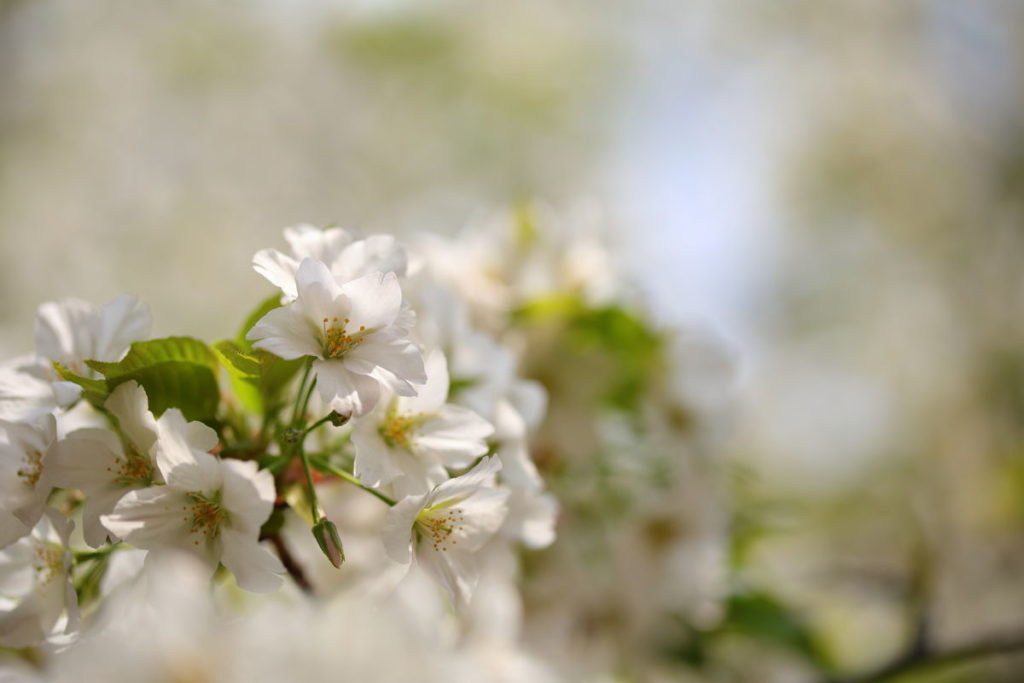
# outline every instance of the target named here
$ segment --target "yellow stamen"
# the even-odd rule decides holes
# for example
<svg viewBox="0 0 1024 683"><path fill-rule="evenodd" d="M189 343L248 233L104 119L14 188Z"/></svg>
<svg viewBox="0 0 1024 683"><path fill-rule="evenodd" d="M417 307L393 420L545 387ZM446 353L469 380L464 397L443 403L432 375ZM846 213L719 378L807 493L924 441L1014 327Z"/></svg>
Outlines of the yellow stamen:
<svg viewBox="0 0 1024 683"><path fill-rule="evenodd" d="M227 517L227 513L220 504L219 496L211 499L198 492L191 492L186 495L191 504L182 508L185 514L183 521L189 523L189 533L204 535L207 542L214 540L219 532L219 526ZM194 539L193 544L198 545L200 539Z"/></svg>
<svg viewBox="0 0 1024 683"><path fill-rule="evenodd" d="M417 517L416 525L421 534L432 545L433 550L445 552L457 543L457 537L451 538L458 531L463 531L464 514L462 509L457 507L439 509L428 509L421 511Z"/></svg>
<svg viewBox="0 0 1024 683"><path fill-rule="evenodd" d="M106 468L107 472L115 475L114 481L118 484L124 486L147 486L152 483L155 471L151 459L132 448L128 448L121 456L117 457L115 466Z"/></svg>
<svg viewBox="0 0 1024 683"><path fill-rule="evenodd" d="M340 326L337 316L332 320L325 317L322 320L321 339L324 356L328 359L337 359L343 356L361 343L367 333L365 326L360 326L358 332L351 334L347 332L344 325L350 322L347 317Z"/></svg>
<svg viewBox="0 0 1024 683"><path fill-rule="evenodd" d="M41 462L42 454L37 450L32 449L25 452L24 459L24 466L16 471L17 475L23 479L29 486L35 486L41 476L43 467Z"/></svg>

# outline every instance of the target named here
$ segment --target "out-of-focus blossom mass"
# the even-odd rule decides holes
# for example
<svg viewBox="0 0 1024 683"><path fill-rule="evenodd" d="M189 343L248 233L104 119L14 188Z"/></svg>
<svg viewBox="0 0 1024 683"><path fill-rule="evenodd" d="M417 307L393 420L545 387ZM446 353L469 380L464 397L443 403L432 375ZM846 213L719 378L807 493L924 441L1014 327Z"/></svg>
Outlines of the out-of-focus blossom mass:
<svg viewBox="0 0 1024 683"><path fill-rule="evenodd" d="M915 683L1016 683L1024 664L1024 130L1024 8L1009 0L789 0L414 2L408 0L119 3L108 0L0 0L0 681L287 681Z"/></svg>

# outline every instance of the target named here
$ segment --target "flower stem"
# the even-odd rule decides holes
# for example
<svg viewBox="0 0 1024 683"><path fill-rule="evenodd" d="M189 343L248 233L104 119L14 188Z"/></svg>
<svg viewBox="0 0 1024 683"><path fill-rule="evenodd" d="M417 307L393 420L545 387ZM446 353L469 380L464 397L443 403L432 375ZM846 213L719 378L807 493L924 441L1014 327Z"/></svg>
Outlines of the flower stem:
<svg viewBox="0 0 1024 683"><path fill-rule="evenodd" d="M388 496L365 485L358 479L350 473L329 463L324 459L318 458L313 460L313 464L316 469L326 473L332 474L341 478L376 497L390 506L394 506L397 502Z"/></svg>
<svg viewBox="0 0 1024 683"><path fill-rule="evenodd" d="M102 559L108 556L115 551L124 547L119 543L114 543L106 546L98 550L92 551L74 552L74 559L76 563L80 563L98 559Z"/></svg>
<svg viewBox="0 0 1024 683"><path fill-rule="evenodd" d="M305 452L303 443L305 432L297 443L298 454L302 463L307 482L310 506L314 524L318 523L321 518L320 508L312 474L309 457Z"/></svg>
<svg viewBox="0 0 1024 683"><path fill-rule="evenodd" d="M298 391L296 395L296 401L293 408L291 423L293 426L298 423L300 415L300 405L303 405L303 398L306 393L306 386L311 370L311 362L307 362L304 368Z"/></svg>
<svg viewBox="0 0 1024 683"><path fill-rule="evenodd" d="M321 425L331 420L333 413L328 413L328 414L315 422L304 430L304 436L307 435Z"/></svg>
<svg viewBox="0 0 1024 683"><path fill-rule="evenodd" d="M325 418L306 429L302 428L310 399L316 384L316 376L310 377L312 362L311 358L305 365L292 415L291 426L287 431L291 433L287 438L294 439L292 454L287 460L297 454L301 461L307 482L309 501L314 524L318 523L322 517L308 456L304 449L304 441L307 434L327 419Z"/></svg>

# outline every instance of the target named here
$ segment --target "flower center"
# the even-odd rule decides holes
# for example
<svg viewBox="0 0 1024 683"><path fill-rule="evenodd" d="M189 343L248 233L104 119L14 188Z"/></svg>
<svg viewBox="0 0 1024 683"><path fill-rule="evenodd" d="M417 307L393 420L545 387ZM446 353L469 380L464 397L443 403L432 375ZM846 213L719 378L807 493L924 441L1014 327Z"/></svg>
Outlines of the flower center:
<svg viewBox="0 0 1024 683"><path fill-rule="evenodd" d="M38 481L42 473L42 454L37 450L32 449L25 451L23 461L24 465L17 471L17 475L24 480L28 486L34 487Z"/></svg>
<svg viewBox="0 0 1024 683"><path fill-rule="evenodd" d="M189 524L189 533L205 536L207 542L212 541L218 534L220 525L227 518L227 513L220 504L219 495L212 498L206 496L198 492L191 492L186 494L189 504L182 507L186 514L182 520ZM199 546L199 539L194 539L193 543Z"/></svg>
<svg viewBox="0 0 1024 683"><path fill-rule="evenodd" d="M42 585L47 583L60 574L63 569L63 552L61 548L52 544L36 543L34 546L34 555L32 561L32 566L38 578L38 583Z"/></svg>
<svg viewBox="0 0 1024 683"><path fill-rule="evenodd" d="M154 472L154 467L151 459L132 448L128 448L121 456L117 458L115 467L106 467L107 472L115 475L114 482L122 486L147 486L152 483Z"/></svg>
<svg viewBox="0 0 1024 683"><path fill-rule="evenodd" d="M329 319L325 317L322 321L321 338L323 352L326 359L335 359L340 358L360 344L368 332L364 326L359 326L358 331L349 335L344 326L351 321L346 317L340 324L338 318Z"/></svg>
<svg viewBox="0 0 1024 683"><path fill-rule="evenodd" d="M412 436L413 429L419 421L416 416L398 414L395 404L393 403L386 413L383 423L378 428L378 432L387 445L391 447L401 447L407 450L412 451Z"/></svg>
<svg viewBox="0 0 1024 683"><path fill-rule="evenodd" d="M447 507L443 508L429 508L421 511L417 517L416 524L419 531L435 551L446 551L452 546L456 545L458 538L457 532L463 531L464 514L462 509L457 507Z"/></svg>

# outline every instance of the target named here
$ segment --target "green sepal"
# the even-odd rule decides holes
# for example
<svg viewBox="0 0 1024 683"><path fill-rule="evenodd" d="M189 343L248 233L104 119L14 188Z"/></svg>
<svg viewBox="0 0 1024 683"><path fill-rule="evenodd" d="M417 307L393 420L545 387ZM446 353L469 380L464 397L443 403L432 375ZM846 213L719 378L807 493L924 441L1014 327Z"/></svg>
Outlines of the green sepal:
<svg viewBox="0 0 1024 683"><path fill-rule="evenodd" d="M105 381L83 377L73 372L55 360L52 364L54 369L63 380L74 383L82 388L82 397L92 405L97 408L102 408L104 403L109 395L109 391Z"/></svg>
<svg viewBox="0 0 1024 683"><path fill-rule="evenodd" d="M312 532L321 550L335 568L340 568L345 559L342 543L336 525L328 519L324 518L312 527Z"/></svg>

